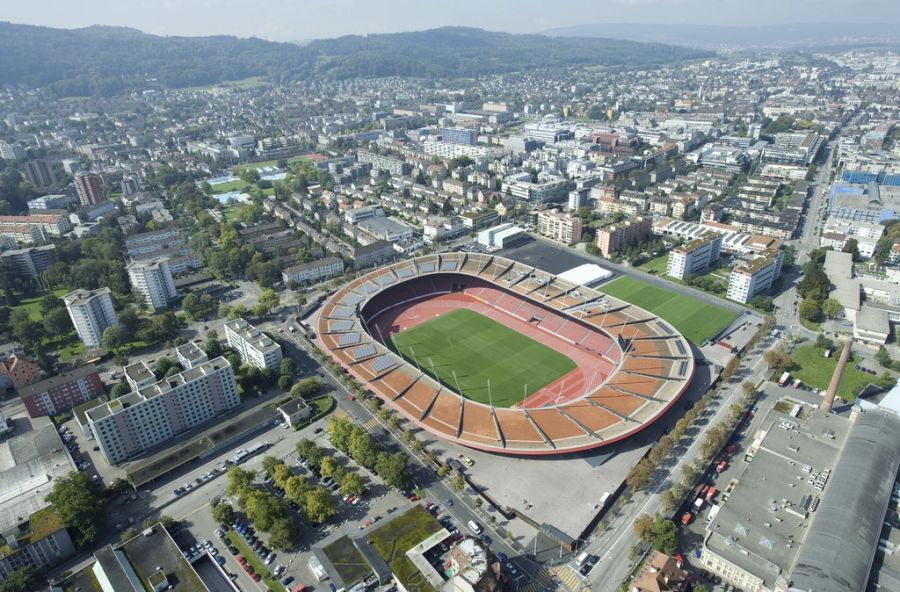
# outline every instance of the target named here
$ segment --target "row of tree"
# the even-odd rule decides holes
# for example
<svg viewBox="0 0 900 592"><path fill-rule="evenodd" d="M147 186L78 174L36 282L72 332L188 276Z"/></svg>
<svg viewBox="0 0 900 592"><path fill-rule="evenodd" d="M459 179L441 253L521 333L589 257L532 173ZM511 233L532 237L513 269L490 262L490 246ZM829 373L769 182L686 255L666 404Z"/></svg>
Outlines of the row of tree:
<svg viewBox="0 0 900 592"><path fill-rule="evenodd" d="M327 429L331 443L339 450L350 456L357 464L378 474L385 483L399 489L407 489L410 483L410 478L407 465L407 456L402 453L391 453L384 450L363 427L358 426L343 418L333 417L329 419Z"/></svg>
<svg viewBox="0 0 900 592"><path fill-rule="evenodd" d="M256 529L269 533L269 545L279 551L288 551L297 544L299 535L285 502L273 494L254 483L255 472L232 466L227 475L228 482L226 489L227 495L235 497L239 507ZM213 507L213 517L222 522L230 522L226 519L233 516L233 509L226 501L218 501Z"/></svg>

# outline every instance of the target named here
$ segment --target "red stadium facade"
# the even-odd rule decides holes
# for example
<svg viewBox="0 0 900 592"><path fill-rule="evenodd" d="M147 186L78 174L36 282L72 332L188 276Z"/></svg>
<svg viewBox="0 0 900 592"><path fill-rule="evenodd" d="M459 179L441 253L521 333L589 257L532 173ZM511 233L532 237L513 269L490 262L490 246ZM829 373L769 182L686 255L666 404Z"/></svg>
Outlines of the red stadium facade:
<svg viewBox="0 0 900 592"><path fill-rule="evenodd" d="M496 256L466 253L450 253L407 260L364 274L337 291L322 307L315 322L321 348L370 391L415 424L438 437L481 450L514 455L544 455L576 452L608 445L631 436L652 423L677 401L693 377L694 361L688 341L673 328L646 311L592 289L568 283L535 268ZM387 348L383 342L393 334L456 308L468 308L491 318L568 356L577 368L528 396L517 407L501 408L468 399L429 376Z"/></svg>

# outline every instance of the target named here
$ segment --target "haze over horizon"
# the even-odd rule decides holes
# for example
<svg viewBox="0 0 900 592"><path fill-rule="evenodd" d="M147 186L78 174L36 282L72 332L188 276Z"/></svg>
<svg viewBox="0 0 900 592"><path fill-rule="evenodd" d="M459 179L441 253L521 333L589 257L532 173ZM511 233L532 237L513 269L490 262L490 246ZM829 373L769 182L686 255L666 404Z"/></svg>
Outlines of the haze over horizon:
<svg viewBox="0 0 900 592"><path fill-rule="evenodd" d="M140 0L125 3L118 0L35 0L27 3L17 2L5 7L0 19L19 23L64 28L77 28L95 25L132 27L151 34L186 36L233 35L240 37L258 37L275 41L298 41L354 34L385 33L428 29L444 26L466 26L516 33L540 33L555 28L598 23L750 25L822 22L900 22L900 4L894 0L862 0L850 3L837 0L758 0L750 11L742 0L571 0L568 11L548 10L547 4L538 0L494 0L490 2L457 0L451 12L438 5L424 6L415 0L332 0L326 3L298 0Z"/></svg>

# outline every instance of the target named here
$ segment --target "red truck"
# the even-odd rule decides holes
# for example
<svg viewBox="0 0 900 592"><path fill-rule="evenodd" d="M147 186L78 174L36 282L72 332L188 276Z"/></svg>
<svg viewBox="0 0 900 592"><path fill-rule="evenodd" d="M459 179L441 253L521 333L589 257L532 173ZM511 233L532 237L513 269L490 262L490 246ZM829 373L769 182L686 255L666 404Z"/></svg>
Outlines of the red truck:
<svg viewBox="0 0 900 592"><path fill-rule="evenodd" d="M717 492L716 488L712 486L708 486L710 487L706 490L705 497L705 499L707 503L712 503L713 498Z"/></svg>
<svg viewBox="0 0 900 592"><path fill-rule="evenodd" d="M716 473L720 474L727 469L729 463L725 460L721 460L717 465L715 468Z"/></svg>
<svg viewBox="0 0 900 592"><path fill-rule="evenodd" d="M690 512L686 512L682 515L681 520L682 525L687 525L692 521L693 517L693 516Z"/></svg>

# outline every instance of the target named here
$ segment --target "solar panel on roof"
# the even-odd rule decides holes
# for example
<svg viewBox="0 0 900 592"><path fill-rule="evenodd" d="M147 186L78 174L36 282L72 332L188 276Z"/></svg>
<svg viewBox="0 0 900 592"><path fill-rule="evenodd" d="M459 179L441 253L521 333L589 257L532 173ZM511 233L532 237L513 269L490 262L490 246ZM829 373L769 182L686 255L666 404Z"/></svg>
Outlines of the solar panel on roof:
<svg viewBox="0 0 900 592"><path fill-rule="evenodd" d="M679 372L679 376L684 376L688 365L687 361L682 361L680 364Z"/></svg>
<svg viewBox="0 0 900 592"><path fill-rule="evenodd" d="M351 352L355 360L359 360L366 357L371 356L377 353L376 347L372 344L364 344L354 348Z"/></svg>
<svg viewBox="0 0 900 592"><path fill-rule="evenodd" d="M372 282L367 282L362 286L362 290L367 294L371 294L378 291L381 287Z"/></svg>
<svg viewBox="0 0 900 592"><path fill-rule="evenodd" d="M458 262L454 261L444 261L441 265L441 271L452 271L457 270Z"/></svg>
<svg viewBox="0 0 900 592"><path fill-rule="evenodd" d="M406 278L415 275L415 271L413 267L409 266L408 267L404 267L396 270L398 276L402 278Z"/></svg>
<svg viewBox="0 0 900 592"><path fill-rule="evenodd" d="M339 339L339 346L347 346L359 343L360 339L360 335L357 333L347 333L341 335Z"/></svg>
<svg viewBox="0 0 900 592"><path fill-rule="evenodd" d="M353 326L353 321L347 320L332 320L328 322L328 328L330 332L345 331L351 329Z"/></svg>
<svg viewBox="0 0 900 592"><path fill-rule="evenodd" d="M332 316L340 318L347 318L351 317L354 313L354 309L350 308L346 306L335 306L332 311Z"/></svg>
<svg viewBox="0 0 900 592"><path fill-rule="evenodd" d="M389 356L385 355L375 358L371 365L371 369L376 372L381 372L387 369L392 367L395 363Z"/></svg>
<svg viewBox="0 0 900 592"><path fill-rule="evenodd" d="M364 297L360 295L353 292L348 292L340 301L340 303L349 306L354 306L358 303L362 301Z"/></svg>
<svg viewBox="0 0 900 592"><path fill-rule="evenodd" d="M686 349L682 341L678 340L676 343L677 348L682 355L686 355L687 354Z"/></svg>
<svg viewBox="0 0 900 592"><path fill-rule="evenodd" d="M434 263L430 262L420 263L419 268L421 273L427 273L435 271L435 267Z"/></svg>
<svg viewBox="0 0 900 592"><path fill-rule="evenodd" d="M396 280L392 275L386 274L379 277L378 281L381 286L386 286L391 284L395 282Z"/></svg>

